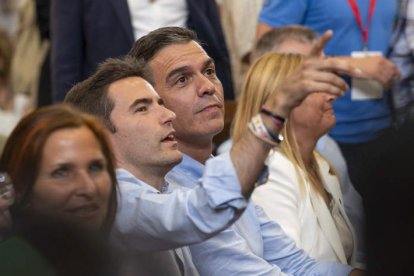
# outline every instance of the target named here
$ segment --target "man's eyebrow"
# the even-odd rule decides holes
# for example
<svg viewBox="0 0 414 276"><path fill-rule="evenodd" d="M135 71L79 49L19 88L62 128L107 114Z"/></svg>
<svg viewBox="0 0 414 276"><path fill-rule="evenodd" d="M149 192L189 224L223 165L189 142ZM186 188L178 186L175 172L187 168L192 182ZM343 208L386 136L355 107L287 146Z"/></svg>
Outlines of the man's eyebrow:
<svg viewBox="0 0 414 276"><path fill-rule="evenodd" d="M204 69L210 66L211 65L215 65L215 62L213 58L210 58L206 60L203 65L203 69Z"/></svg>
<svg viewBox="0 0 414 276"><path fill-rule="evenodd" d="M190 66L183 66L174 69L167 75L166 80L168 82L176 75L184 73L189 71L190 70ZM203 70L212 64L215 64L215 60L210 57L203 63Z"/></svg>
<svg viewBox="0 0 414 276"><path fill-rule="evenodd" d="M190 67L188 66L184 66L174 69L169 73L168 74L166 78L166 82L168 83L175 75L178 75L183 73L188 72Z"/></svg>
<svg viewBox="0 0 414 276"><path fill-rule="evenodd" d="M129 111L133 111L133 110L137 105L142 104L150 104L152 101L152 99L148 98L139 98L135 100L129 107Z"/></svg>

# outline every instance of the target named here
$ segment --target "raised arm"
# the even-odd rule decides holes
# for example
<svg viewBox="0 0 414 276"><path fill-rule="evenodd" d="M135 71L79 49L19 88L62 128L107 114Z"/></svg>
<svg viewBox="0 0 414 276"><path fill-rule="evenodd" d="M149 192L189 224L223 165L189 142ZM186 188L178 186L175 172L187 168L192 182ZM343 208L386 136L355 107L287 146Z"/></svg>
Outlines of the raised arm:
<svg viewBox="0 0 414 276"><path fill-rule="evenodd" d="M316 92L324 92L332 94L336 96L342 96L349 88L346 82L337 74L346 74L355 77L362 77L361 71L355 68L347 62L343 60L335 58L326 58L322 57L322 51L325 45L332 36L332 32L328 31L316 42L309 58L300 66L298 70L286 79L278 88L266 101L264 105L271 112L283 118L287 118L290 111L299 104L308 94ZM255 132L248 129L240 140L234 143L230 153L242 187L243 194L248 194L251 189L252 185L257 179L263 167L264 161L268 154L270 149L276 145L270 141L266 137L262 140L260 131ZM280 129L272 117L262 113L259 115L262 118L264 126L274 137L278 136Z"/></svg>
<svg viewBox="0 0 414 276"><path fill-rule="evenodd" d="M142 252L175 248L203 241L218 233L229 226L242 214L248 203L247 199L241 195L240 185L228 154L211 159L207 162L203 177L198 185L189 178L187 174L177 174L171 175L167 178L172 186L180 183L180 189L176 189L171 193L160 194L157 190L141 182L137 182L133 176L124 170L116 170L120 188L119 208L116 220L116 229L113 234L121 244L128 248ZM189 188L185 188L186 183Z"/></svg>

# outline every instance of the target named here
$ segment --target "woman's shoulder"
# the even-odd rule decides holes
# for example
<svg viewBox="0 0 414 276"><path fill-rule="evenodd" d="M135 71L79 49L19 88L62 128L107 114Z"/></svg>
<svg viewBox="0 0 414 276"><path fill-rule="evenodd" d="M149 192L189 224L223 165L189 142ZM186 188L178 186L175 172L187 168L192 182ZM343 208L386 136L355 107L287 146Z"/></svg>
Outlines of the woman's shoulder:
<svg viewBox="0 0 414 276"><path fill-rule="evenodd" d="M279 149L275 149L270 153L266 163L268 167L269 173L268 178L265 184L266 188L262 187L264 189L273 189L279 192L283 190L288 193L295 194L295 196L299 196L301 192L301 184L299 179L297 170L296 170L294 165L283 152ZM299 173L303 173L300 169Z"/></svg>
<svg viewBox="0 0 414 276"><path fill-rule="evenodd" d="M57 274L52 267L47 261L30 243L20 236L11 236L0 242L0 275L38 275L53 276Z"/></svg>
<svg viewBox="0 0 414 276"><path fill-rule="evenodd" d="M270 168L278 170L286 169L287 168L292 168L293 170L293 164L283 152L283 150L279 148L275 148L270 152L266 161L266 165Z"/></svg>

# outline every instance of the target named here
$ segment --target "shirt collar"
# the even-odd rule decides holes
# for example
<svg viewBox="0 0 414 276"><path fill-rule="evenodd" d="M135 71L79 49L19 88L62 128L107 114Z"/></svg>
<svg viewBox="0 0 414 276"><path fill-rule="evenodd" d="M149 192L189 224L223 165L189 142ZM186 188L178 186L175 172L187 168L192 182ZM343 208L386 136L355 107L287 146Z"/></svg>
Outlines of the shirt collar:
<svg viewBox="0 0 414 276"><path fill-rule="evenodd" d="M189 156L185 154L183 154L183 158L182 162L174 167L174 170L178 170L185 173L185 174L189 175L193 178L197 179L202 177L204 168L204 165Z"/></svg>
<svg viewBox="0 0 414 276"><path fill-rule="evenodd" d="M143 181L137 178L131 173L127 170L123 168L117 168L116 171L116 177L119 183L120 182L126 182L140 184L148 190L150 190L154 192L162 193L166 193L169 192L169 185L167 181L164 181L164 184L162 188L161 192L157 190L157 189Z"/></svg>

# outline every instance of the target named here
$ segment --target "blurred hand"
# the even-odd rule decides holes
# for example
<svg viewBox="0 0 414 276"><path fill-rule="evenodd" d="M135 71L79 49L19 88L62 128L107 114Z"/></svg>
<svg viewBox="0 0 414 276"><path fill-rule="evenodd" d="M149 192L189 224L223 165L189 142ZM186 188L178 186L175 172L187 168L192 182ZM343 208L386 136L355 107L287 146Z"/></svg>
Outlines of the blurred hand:
<svg viewBox="0 0 414 276"><path fill-rule="evenodd" d="M377 56L362 57L360 58L350 57L349 60L350 64L358 68L362 71L364 78L372 79L377 81L386 89L390 88L395 77L400 78L400 73L397 67L391 61L379 55Z"/></svg>
<svg viewBox="0 0 414 276"><path fill-rule="evenodd" d="M346 74L355 77L363 77L360 70L351 65L350 63L340 58L323 58L323 48L333 35L332 31L328 31L322 36L321 36L315 44L309 56L295 73L291 74L267 100L265 105L281 116L287 118L290 110L300 104L310 93L319 92L324 92L329 93L337 97L342 96L349 88L346 82L337 74Z"/></svg>
<svg viewBox="0 0 414 276"><path fill-rule="evenodd" d="M9 210L9 208L14 202L14 190L9 178L7 174L3 173L0 173L0 235L6 228L7 230L10 226L11 228L12 221Z"/></svg>

